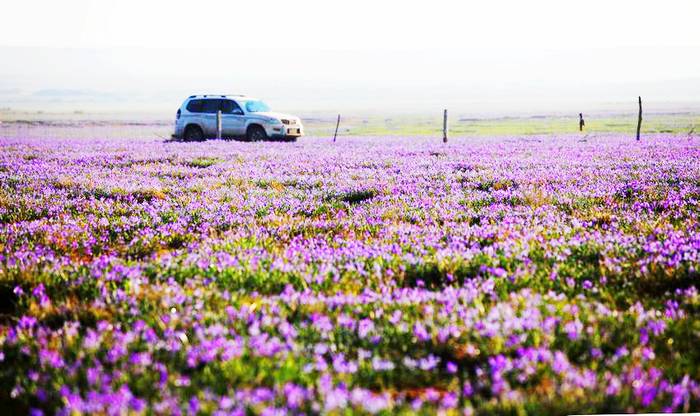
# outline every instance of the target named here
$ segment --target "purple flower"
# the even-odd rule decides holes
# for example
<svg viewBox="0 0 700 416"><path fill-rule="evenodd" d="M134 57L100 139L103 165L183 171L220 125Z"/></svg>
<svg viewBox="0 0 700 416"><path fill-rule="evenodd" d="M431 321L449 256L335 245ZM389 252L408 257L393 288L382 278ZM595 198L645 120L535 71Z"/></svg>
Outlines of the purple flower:
<svg viewBox="0 0 700 416"><path fill-rule="evenodd" d="M200 403L199 399L195 396L192 396L189 400L188 404L188 408L191 413L195 414L199 411L200 407Z"/></svg>
<svg viewBox="0 0 700 416"><path fill-rule="evenodd" d="M49 298L46 294L45 289L43 283L41 283L35 287L32 291L32 295L39 301L40 306L45 307L49 306L50 302Z"/></svg>
<svg viewBox="0 0 700 416"><path fill-rule="evenodd" d="M31 316L22 316L19 321L17 326L21 329L30 329L34 327L37 323L37 319Z"/></svg>
<svg viewBox="0 0 700 416"><path fill-rule="evenodd" d="M306 392L303 388L292 383L287 383L284 387L284 395L286 398L287 407L288 406L293 409L299 408L303 403L306 398Z"/></svg>
<svg viewBox="0 0 700 416"><path fill-rule="evenodd" d="M374 323L369 319L364 319L359 322L358 327L358 334L360 338L365 338L369 332L371 332L374 328Z"/></svg>
<svg viewBox="0 0 700 416"><path fill-rule="evenodd" d="M570 340L577 340L580 336L583 329L583 325L577 318L576 320L567 322L564 327L564 330Z"/></svg>
<svg viewBox="0 0 700 416"><path fill-rule="evenodd" d="M451 362L447 362L446 367L446 369L448 373L453 374L457 373L458 369L458 367L455 363Z"/></svg>
<svg viewBox="0 0 700 416"><path fill-rule="evenodd" d="M131 409L138 413L144 410L146 406L146 402L142 399L134 397L132 397L129 404L130 404Z"/></svg>
<svg viewBox="0 0 700 416"><path fill-rule="evenodd" d="M426 341L430 340L430 336L424 325L420 323L416 323L414 326L413 335L420 341Z"/></svg>
<svg viewBox="0 0 700 416"><path fill-rule="evenodd" d="M348 398L348 393L346 389L340 388L334 388L326 393L324 400L324 407L326 411L330 411L336 409L342 409L347 406Z"/></svg>

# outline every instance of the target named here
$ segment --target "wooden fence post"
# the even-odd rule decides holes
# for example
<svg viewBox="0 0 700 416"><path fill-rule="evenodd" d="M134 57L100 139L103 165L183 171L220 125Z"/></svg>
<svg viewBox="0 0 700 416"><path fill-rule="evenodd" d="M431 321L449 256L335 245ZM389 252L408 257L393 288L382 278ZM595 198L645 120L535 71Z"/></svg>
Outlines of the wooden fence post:
<svg viewBox="0 0 700 416"><path fill-rule="evenodd" d="M338 131L340 121L341 117L340 114L338 114L336 128L335 127L335 132L333 138L333 142L336 142L336 139Z"/></svg>
<svg viewBox="0 0 700 416"><path fill-rule="evenodd" d="M639 107L638 120L636 138L636 140L640 141L640 132L642 120L642 100L640 95L638 98Z"/></svg>
<svg viewBox="0 0 700 416"><path fill-rule="evenodd" d="M222 135L222 114L221 110L217 110L216 121L216 138L221 141Z"/></svg>
<svg viewBox="0 0 700 416"><path fill-rule="evenodd" d="M446 143L447 143L448 139L448 126L447 122L448 118L447 109L444 110L443 123L443 142Z"/></svg>

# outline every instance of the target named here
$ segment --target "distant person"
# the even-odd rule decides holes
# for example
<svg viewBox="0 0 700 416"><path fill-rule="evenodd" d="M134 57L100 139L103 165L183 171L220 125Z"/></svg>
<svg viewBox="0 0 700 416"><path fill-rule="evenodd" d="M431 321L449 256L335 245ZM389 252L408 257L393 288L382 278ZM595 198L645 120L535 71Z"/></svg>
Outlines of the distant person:
<svg viewBox="0 0 700 416"><path fill-rule="evenodd" d="M579 119L580 117L579 123L579 127L580 131L582 131L584 126L585 126L585 122L583 118L582 113L579 113Z"/></svg>

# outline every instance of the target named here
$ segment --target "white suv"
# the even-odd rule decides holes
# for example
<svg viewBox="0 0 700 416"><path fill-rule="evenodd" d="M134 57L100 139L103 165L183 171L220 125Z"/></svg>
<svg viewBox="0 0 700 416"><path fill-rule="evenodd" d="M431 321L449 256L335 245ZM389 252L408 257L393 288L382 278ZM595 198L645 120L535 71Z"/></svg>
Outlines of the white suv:
<svg viewBox="0 0 700 416"><path fill-rule="evenodd" d="M289 141L294 141L303 134L303 127L300 119L295 116L272 112L267 104L257 99L241 95L192 95L186 99L177 113L175 127L174 138L183 139L189 141L199 141L209 137L216 137L217 129L217 112L222 111L222 137L240 137L250 141L277 139Z"/></svg>

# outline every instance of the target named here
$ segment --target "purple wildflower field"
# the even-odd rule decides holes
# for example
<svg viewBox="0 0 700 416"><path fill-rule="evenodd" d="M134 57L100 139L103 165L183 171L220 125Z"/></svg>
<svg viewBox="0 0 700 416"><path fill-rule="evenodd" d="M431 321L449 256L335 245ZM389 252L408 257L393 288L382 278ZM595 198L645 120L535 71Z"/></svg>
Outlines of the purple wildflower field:
<svg viewBox="0 0 700 416"><path fill-rule="evenodd" d="M637 142L628 135L603 134L593 137L566 135L451 139L383 137L302 138L298 143L168 142L159 139L0 137L0 403L17 413L54 414L373 414L377 413L514 414L700 410L700 303L698 267L700 263L700 138L658 134Z"/></svg>

